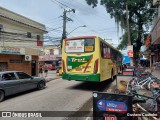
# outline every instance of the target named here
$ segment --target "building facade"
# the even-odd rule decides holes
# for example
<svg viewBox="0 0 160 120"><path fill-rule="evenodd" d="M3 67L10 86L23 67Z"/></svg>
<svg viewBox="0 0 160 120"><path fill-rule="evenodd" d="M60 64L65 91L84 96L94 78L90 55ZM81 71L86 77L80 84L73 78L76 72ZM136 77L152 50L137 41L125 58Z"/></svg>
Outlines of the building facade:
<svg viewBox="0 0 160 120"><path fill-rule="evenodd" d="M49 64L53 64L54 66L58 66L59 65L58 62L61 61L61 56L62 58L61 53L61 48L57 47L53 45L47 45L43 46L43 48L44 54L40 56L39 57L39 62L42 64L46 63Z"/></svg>
<svg viewBox="0 0 160 120"><path fill-rule="evenodd" d="M152 24L152 29L145 42L145 45L147 49L144 53L144 54L148 56L150 60L150 67L154 65L158 62L160 62L160 10L157 12L159 12L157 17L153 19ZM153 5L155 5L159 8L157 9L160 9L159 5L160 7L160 5L158 1L159 0L153 0Z"/></svg>
<svg viewBox="0 0 160 120"><path fill-rule="evenodd" d="M48 32L45 29L45 25L42 24L37 22L18 14L1 7L0 8L0 71L9 70L16 70L23 71L33 76L38 75L38 61L40 52L43 47L43 35Z"/></svg>

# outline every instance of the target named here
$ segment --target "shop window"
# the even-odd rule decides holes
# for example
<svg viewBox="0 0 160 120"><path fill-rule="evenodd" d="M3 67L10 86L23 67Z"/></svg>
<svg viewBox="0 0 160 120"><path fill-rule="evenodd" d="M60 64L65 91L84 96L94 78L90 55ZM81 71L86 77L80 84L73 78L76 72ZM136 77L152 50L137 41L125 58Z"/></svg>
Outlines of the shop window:
<svg viewBox="0 0 160 120"><path fill-rule="evenodd" d="M8 63L6 62L0 62L0 71L7 71L8 69Z"/></svg>
<svg viewBox="0 0 160 120"><path fill-rule="evenodd" d="M104 55L103 52L103 43L101 41L100 46L100 50L102 59Z"/></svg>
<svg viewBox="0 0 160 120"><path fill-rule="evenodd" d="M40 40L41 39L40 35L37 35L37 40Z"/></svg>

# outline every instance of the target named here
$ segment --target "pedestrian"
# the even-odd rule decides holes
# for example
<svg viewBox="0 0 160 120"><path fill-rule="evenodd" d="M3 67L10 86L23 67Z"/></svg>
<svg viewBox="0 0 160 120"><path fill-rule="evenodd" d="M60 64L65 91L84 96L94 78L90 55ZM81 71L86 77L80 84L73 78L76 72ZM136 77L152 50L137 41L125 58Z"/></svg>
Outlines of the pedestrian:
<svg viewBox="0 0 160 120"><path fill-rule="evenodd" d="M43 77L43 73L42 66L41 64L39 67L39 77Z"/></svg>
<svg viewBox="0 0 160 120"><path fill-rule="evenodd" d="M48 67L46 63L45 63L44 68L44 72L46 78L48 74Z"/></svg>

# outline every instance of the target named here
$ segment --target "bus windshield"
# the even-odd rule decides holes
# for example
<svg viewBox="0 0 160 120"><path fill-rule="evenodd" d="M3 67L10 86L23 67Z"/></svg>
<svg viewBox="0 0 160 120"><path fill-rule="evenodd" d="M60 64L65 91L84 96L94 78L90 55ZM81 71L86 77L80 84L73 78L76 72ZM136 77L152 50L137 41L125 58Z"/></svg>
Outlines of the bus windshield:
<svg viewBox="0 0 160 120"><path fill-rule="evenodd" d="M65 52L68 53L84 53L93 52L95 48L95 40L91 38L86 38L84 39L69 40L66 40L65 43Z"/></svg>

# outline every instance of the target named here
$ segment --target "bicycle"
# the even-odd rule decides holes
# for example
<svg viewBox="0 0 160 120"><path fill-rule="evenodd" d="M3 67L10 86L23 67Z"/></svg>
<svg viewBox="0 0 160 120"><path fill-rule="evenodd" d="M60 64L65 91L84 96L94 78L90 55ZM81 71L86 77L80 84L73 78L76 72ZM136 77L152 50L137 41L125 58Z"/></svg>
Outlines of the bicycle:
<svg viewBox="0 0 160 120"><path fill-rule="evenodd" d="M139 90L145 88L146 90L150 90L151 89L151 85L154 84L159 83L160 81L160 80L155 77L150 73L147 73L147 77L144 79L142 79L138 77L134 77L129 81L131 82L128 82L127 86L127 90L131 89L134 90Z"/></svg>
<svg viewBox="0 0 160 120"><path fill-rule="evenodd" d="M146 102L145 103L141 103L141 106L147 110L148 111L150 112L148 113L154 113L156 110L157 114L160 114L160 113L157 112L160 112L160 102L157 100L160 99L160 88L155 88L152 92L153 95L151 96L147 96L143 94L142 96L142 94L138 94L136 90L132 90L129 92L128 93L128 94L132 94L135 98L145 99Z"/></svg>

